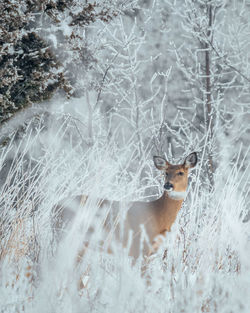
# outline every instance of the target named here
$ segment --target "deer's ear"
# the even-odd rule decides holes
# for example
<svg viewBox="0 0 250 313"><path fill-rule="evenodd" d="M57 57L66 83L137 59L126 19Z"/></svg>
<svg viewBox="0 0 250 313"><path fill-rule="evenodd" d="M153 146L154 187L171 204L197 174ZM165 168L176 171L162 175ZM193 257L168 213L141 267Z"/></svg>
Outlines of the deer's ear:
<svg viewBox="0 0 250 313"><path fill-rule="evenodd" d="M189 168L194 168L196 165L198 160L197 155L197 154L198 153L194 152L190 154L189 154L186 158L184 162L184 167Z"/></svg>
<svg viewBox="0 0 250 313"><path fill-rule="evenodd" d="M164 158L157 156L153 156L153 159L155 167L160 170L164 170L168 168L168 163Z"/></svg>

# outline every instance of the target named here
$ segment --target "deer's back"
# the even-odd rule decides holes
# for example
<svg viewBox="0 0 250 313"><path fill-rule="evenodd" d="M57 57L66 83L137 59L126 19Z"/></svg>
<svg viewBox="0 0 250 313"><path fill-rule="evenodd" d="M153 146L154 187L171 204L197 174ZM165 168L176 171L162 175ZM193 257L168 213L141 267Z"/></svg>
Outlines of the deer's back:
<svg viewBox="0 0 250 313"><path fill-rule="evenodd" d="M157 209L156 201L154 202L124 202L112 201L104 199L96 199L91 203L92 200L84 196L77 196L73 198L65 200L57 207L56 211L58 216L56 219L57 223L55 228L66 228L73 224L74 219L78 216L78 214L84 212L81 210L91 210L91 206L97 208L92 225L91 223L89 231L93 236L97 224L103 226L104 236L104 241L112 246L112 241L115 240L119 242L124 246L130 246L129 253L132 257L138 258L141 249L144 256L149 253L153 240L158 233L157 222L154 216L153 208ZM103 223L99 223L102 219Z"/></svg>

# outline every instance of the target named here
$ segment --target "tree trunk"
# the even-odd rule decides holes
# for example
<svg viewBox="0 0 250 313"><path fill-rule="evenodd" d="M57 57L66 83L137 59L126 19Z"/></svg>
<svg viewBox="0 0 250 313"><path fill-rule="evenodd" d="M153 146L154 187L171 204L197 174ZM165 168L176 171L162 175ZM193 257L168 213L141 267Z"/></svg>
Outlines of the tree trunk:
<svg viewBox="0 0 250 313"><path fill-rule="evenodd" d="M211 36L212 34L211 30L212 24L212 6L210 2L208 5L207 3L208 21L208 25L207 36L205 44L205 68L206 80L205 84L206 100L206 130L208 138L208 148L207 146L208 154L209 179L211 184L211 188L214 184L213 175L214 171L214 167L212 154L211 143L213 136L213 116L211 90L211 51L210 46L208 40L211 40Z"/></svg>

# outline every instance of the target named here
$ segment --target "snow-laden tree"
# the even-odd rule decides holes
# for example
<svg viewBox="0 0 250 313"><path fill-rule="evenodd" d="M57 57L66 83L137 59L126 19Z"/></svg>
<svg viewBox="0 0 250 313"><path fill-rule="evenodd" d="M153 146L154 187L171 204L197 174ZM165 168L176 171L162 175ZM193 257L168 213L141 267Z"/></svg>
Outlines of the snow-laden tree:
<svg viewBox="0 0 250 313"><path fill-rule="evenodd" d="M0 105L1 115L0 122L5 121L19 110L33 103L47 99L59 88L63 89L69 96L84 89L82 78L95 61L94 50L86 45L85 34L86 27L101 19L106 24L119 13L119 6L116 2L112 5L109 0L98 3L91 1L84 2L75 0L64 1L60 0L54 1L47 0L41 1L26 1L20 0L13 1L5 0L0 3L1 14L0 21L0 31L1 35L0 48Z"/></svg>
<svg viewBox="0 0 250 313"><path fill-rule="evenodd" d="M188 149L197 149L205 152L206 165L208 176L208 184L213 185L213 174L217 165L221 148L221 136L225 136L229 142L238 143L242 141L242 134L246 134L249 130L246 120L248 110L249 82L249 68L248 43L246 39L250 26L247 17L249 13L249 5L244 1L217 1L203 0L198 2L188 1L159 1L145 2L133 15L121 16L105 26L102 39L103 44L106 48L100 58L104 58L105 62L98 62L99 68L103 76L102 83L102 90L98 96L99 106L106 115L108 126L115 119L114 125L121 123L126 128L131 125L126 135L131 138L130 131L135 134L137 145L147 149L148 138L152 138L150 129L154 128L156 151L166 151L172 141L173 154ZM227 157L231 160L234 156L233 150L231 155ZM245 147L248 141L244 135Z"/></svg>

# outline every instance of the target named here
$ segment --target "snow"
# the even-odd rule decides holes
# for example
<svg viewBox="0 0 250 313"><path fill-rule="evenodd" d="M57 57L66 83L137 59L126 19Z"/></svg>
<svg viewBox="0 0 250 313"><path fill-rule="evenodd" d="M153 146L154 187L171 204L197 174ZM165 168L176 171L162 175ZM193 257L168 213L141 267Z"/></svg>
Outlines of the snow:
<svg viewBox="0 0 250 313"><path fill-rule="evenodd" d="M0 227L1 240L0 253L0 312L50 313L101 312L187 313L200 312L249 312L250 268L249 261L250 251L249 206L250 183L249 166L249 83L225 63L215 52L211 53L212 78L213 133L207 132L204 75L204 50L200 45L204 34L196 30L208 21L198 4L190 0L146 2L140 9L135 22L126 12L106 24L99 20L83 30L69 26L70 19L67 15L56 25L46 25L45 38L50 42L65 71L75 83L76 97L69 99L59 93L46 102L35 104L16 114L0 128L0 141L10 140L0 149L0 208L1 212ZM115 240L111 242L112 254L103 248L110 238L102 226L110 207L100 210L96 202L101 198L118 202L121 216L125 215L132 201L148 201L160 196L163 191L163 176L154 168L152 156L157 155L167 158L170 163L179 164L192 151L198 151L198 166L192 171L186 198L171 231L164 237L158 251L147 259L142 255L135 261L128 254L129 246L123 247ZM235 11L223 5L218 7L216 18L212 27L215 48L243 73L249 77L248 45L246 40L249 30L248 7L243 13L235 1ZM70 210L63 229L59 226L57 205L66 201ZM84 207L76 211L73 198L79 195L89 196ZM64 37L70 37L72 31L80 37L70 47L70 41L57 35L59 29ZM209 178L209 152L214 163L214 185ZM78 257L87 242L88 247L82 257ZM242 32L234 32L238 25L242 26ZM196 18L191 19L187 12L196 14ZM76 214L76 219L69 220L72 212ZM129 242L133 241L134 234L130 233ZM147 238L144 227L141 232ZM86 288L78 288L81 282ZM81 5L74 9L80 12Z"/></svg>

